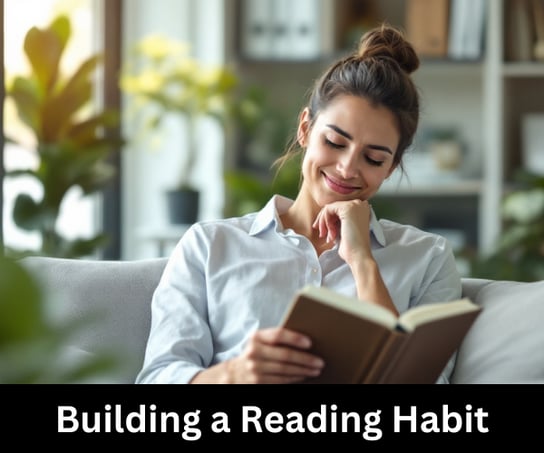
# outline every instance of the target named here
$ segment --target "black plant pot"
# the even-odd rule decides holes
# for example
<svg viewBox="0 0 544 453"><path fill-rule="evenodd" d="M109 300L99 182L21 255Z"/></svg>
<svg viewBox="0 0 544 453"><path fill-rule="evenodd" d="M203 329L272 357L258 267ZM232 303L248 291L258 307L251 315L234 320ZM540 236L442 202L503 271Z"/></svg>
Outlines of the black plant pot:
<svg viewBox="0 0 544 453"><path fill-rule="evenodd" d="M170 223L186 225L195 223L197 221L199 212L199 192L193 189L179 189L166 192L167 198L168 215Z"/></svg>

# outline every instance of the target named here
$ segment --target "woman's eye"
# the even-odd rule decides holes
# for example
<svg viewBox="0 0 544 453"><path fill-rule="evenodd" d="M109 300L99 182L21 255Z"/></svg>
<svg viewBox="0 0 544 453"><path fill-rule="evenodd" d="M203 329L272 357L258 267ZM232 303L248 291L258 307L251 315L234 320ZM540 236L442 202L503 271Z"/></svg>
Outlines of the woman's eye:
<svg viewBox="0 0 544 453"><path fill-rule="evenodd" d="M340 149L344 147L344 145L336 143L332 141L327 138L325 138L325 144L335 149Z"/></svg>
<svg viewBox="0 0 544 453"><path fill-rule="evenodd" d="M370 157L366 155L365 154L365 158L368 163L373 166L378 166L376 167L382 166L384 162L382 161L375 160Z"/></svg>

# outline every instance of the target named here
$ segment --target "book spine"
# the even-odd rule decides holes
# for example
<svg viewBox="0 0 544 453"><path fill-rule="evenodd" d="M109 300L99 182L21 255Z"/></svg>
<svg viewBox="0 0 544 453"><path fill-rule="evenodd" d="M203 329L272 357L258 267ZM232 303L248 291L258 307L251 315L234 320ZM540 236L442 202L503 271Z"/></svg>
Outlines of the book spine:
<svg viewBox="0 0 544 453"><path fill-rule="evenodd" d="M466 0L451 0L450 7L449 33L448 44L448 55L450 59L464 59L464 39L466 24L466 17L468 5Z"/></svg>

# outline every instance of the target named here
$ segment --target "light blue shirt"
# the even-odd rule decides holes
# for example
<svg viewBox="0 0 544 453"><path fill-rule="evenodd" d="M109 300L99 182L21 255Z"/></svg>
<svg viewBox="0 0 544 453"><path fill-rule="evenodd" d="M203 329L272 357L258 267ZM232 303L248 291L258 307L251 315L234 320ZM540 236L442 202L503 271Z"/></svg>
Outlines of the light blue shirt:
<svg viewBox="0 0 544 453"><path fill-rule="evenodd" d="M311 242L305 237L283 227L279 216L291 206L292 200L275 195L262 210L242 217L202 222L193 225L181 238L170 258L152 300L152 323L143 366L137 378L136 383L187 383L199 371L240 354L250 334L259 329L278 325L297 290L308 284L328 287L344 294L356 297L356 286L350 268L339 255L336 246L318 256ZM402 312L415 305L457 299L461 294L461 281L450 246L443 237L386 220L378 221L372 211L371 225L373 254L379 266L382 277L398 310ZM446 372L440 381L446 381Z"/></svg>

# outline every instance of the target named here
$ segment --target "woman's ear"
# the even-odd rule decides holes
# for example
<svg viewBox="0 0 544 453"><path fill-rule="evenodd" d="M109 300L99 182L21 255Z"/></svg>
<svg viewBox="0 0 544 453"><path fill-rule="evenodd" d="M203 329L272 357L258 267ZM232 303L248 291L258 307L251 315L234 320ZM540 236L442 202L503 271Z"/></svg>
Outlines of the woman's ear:
<svg viewBox="0 0 544 453"><path fill-rule="evenodd" d="M310 118L309 109L306 107L301 113L299 117L299 122L297 132L297 140L298 144L302 147L306 147L310 128Z"/></svg>

